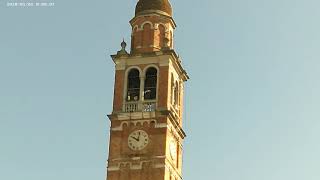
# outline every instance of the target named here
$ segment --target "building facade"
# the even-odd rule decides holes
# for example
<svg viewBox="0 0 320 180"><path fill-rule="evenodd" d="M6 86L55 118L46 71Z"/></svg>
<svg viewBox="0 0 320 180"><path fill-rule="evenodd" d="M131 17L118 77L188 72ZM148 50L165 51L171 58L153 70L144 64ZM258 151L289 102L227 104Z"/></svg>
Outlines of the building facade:
<svg viewBox="0 0 320 180"><path fill-rule="evenodd" d="M109 152L107 172L107 180L182 180L182 167L183 141L186 136L182 126L183 103L184 91L184 84L189 78L186 72L183 68L179 57L174 50L174 37L173 35L176 25L172 17L172 8L168 0L139 0L136 6L135 14L134 18L130 21L132 27L131 44L131 50L127 53L125 41L121 43L122 49L115 54L111 56L115 64L115 79L113 109L112 113L108 116L111 122Z"/></svg>

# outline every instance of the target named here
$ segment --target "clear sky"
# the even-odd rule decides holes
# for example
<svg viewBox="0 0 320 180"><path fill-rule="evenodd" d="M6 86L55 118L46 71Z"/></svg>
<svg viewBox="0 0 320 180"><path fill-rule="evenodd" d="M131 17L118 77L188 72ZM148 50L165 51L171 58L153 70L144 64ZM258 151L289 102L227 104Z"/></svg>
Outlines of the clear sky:
<svg viewBox="0 0 320 180"><path fill-rule="evenodd" d="M175 45L191 78L186 87L185 130L188 136L184 145L184 180L320 180L320 174L320 43L319 0L171 0L174 10L174 17L178 25L175 35ZM130 27L128 22L134 15L135 0L123 0L119 1L103 0L80 1L74 0L53 0L55 7L6 7L6 0L1 0L0 6L0 180L7 180L89 180L101 180L105 178L105 166L109 134L109 121L106 115L111 112L114 77L114 65L109 55L116 53L123 38L129 43Z"/></svg>

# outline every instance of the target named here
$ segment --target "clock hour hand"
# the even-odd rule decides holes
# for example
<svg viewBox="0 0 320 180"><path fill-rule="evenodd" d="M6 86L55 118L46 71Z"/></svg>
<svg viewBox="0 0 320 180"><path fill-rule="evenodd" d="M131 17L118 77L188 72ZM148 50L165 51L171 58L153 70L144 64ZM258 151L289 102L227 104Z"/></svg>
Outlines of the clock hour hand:
<svg viewBox="0 0 320 180"><path fill-rule="evenodd" d="M139 138L136 138L133 136L130 137L137 141L139 141Z"/></svg>

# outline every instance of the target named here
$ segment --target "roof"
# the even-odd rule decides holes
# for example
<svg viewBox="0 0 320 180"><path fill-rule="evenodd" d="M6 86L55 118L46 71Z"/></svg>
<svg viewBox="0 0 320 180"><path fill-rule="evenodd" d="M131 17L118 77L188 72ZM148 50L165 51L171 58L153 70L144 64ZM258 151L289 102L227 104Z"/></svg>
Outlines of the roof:
<svg viewBox="0 0 320 180"><path fill-rule="evenodd" d="M163 12L168 15L171 16L172 16L172 8L170 3L169 0L139 0L136 6L135 14L137 17L137 15L149 13L153 11L157 12L159 11Z"/></svg>

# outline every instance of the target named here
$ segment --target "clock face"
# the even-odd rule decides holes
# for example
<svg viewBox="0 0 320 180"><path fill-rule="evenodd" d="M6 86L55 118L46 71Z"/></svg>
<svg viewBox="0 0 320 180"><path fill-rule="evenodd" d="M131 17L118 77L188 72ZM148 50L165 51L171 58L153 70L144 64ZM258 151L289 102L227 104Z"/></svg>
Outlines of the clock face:
<svg viewBox="0 0 320 180"><path fill-rule="evenodd" d="M149 138L147 133L145 131L141 130L136 130L131 133L128 138L128 145L131 150L138 151L143 149L147 146L149 142Z"/></svg>
<svg viewBox="0 0 320 180"><path fill-rule="evenodd" d="M170 147L170 155L173 161L174 160L177 158L177 146L176 141L172 139L170 142L169 149Z"/></svg>

